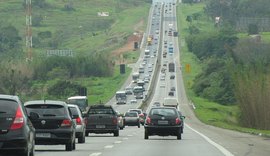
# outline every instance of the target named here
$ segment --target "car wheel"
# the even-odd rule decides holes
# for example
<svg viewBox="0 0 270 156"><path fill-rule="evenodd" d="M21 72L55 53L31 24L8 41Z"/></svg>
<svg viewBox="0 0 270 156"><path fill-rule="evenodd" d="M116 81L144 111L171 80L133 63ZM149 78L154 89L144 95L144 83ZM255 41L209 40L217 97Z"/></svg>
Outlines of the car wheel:
<svg viewBox="0 0 270 156"><path fill-rule="evenodd" d="M25 151L24 150L22 156L31 156L31 153L28 147L27 148Z"/></svg>
<svg viewBox="0 0 270 156"><path fill-rule="evenodd" d="M85 132L85 136L89 137L87 136L89 136L89 132Z"/></svg>
<svg viewBox="0 0 270 156"><path fill-rule="evenodd" d="M78 138L78 143L85 143L85 133L81 133L83 134Z"/></svg>
<svg viewBox="0 0 270 156"><path fill-rule="evenodd" d="M65 150L68 151L72 151L73 147L73 141L71 141L65 145Z"/></svg>
<svg viewBox="0 0 270 156"><path fill-rule="evenodd" d="M149 139L148 131L145 129L144 138L145 139Z"/></svg>
<svg viewBox="0 0 270 156"><path fill-rule="evenodd" d="M31 153L30 151L30 156L35 156L35 141L33 141L32 146Z"/></svg>
<svg viewBox="0 0 270 156"><path fill-rule="evenodd" d="M181 132L181 131L180 129L177 135L177 139L180 140L182 139Z"/></svg>
<svg viewBox="0 0 270 156"><path fill-rule="evenodd" d="M76 143L74 138L73 145L71 146L73 146L72 150L75 150L76 148Z"/></svg>
<svg viewBox="0 0 270 156"><path fill-rule="evenodd" d="M114 136L118 137L119 135L119 130L115 130L117 131L114 131Z"/></svg>
<svg viewBox="0 0 270 156"><path fill-rule="evenodd" d="M138 123L138 128L140 128L140 123Z"/></svg>
<svg viewBox="0 0 270 156"><path fill-rule="evenodd" d="M120 127L120 130L123 130L123 127Z"/></svg>

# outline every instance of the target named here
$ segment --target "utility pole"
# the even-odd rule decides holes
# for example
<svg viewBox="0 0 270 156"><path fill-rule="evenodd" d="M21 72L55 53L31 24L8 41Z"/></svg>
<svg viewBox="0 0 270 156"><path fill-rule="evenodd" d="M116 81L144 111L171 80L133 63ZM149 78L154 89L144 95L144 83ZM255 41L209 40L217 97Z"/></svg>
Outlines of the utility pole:
<svg viewBox="0 0 270 156"><path fill-rule="evenodd" d="M31 0L25 0L26 4L26 46L27 56L26 60L28 61L32 61L32 7Z"/></svg>

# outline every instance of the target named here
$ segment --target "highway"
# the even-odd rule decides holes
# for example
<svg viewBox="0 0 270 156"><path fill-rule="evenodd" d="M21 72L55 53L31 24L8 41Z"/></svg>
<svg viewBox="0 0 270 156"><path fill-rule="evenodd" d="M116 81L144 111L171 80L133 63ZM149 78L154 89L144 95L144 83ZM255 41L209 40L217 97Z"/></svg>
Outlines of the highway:
<svg viewBox="0 0 270 156"><path fill-rule="evenodd" d="M153 95L147 108L146 113L155 101L162 103L164 98L169 96L168 93L172 87L177 88L174 95L179 101L179 109L186 117L184 131L181 141L172 136L166 137L154 136L150 136L148 140L144 140L144 130L143 126L140 128L129 126L120 131L120 137L115 137L111 134L91 134L86 139L86 144L76 144L76 150L71 152L65 151L64 145L52 146L37 145L35 154L38 156L115 156L137 156L141 155L154 156L177 156L181 155L186 156L218 156L227 155L225 156L238 155L242 156L246 155L267 156L270 152L270 140L261 137L218 128L201 123L195 116L188 100L185 92L181 68L180 70L181 63L179 58L181 53L178 46L178 37L171 36L167 35L170 30L177 31L176 8L177 4L175 0L154 0L151 8L149 12L149 21L147 30L145 36L153 35L153 40L151 45L145 45L142 49L141 55L137 63L133 65L133 72L137 72L140 65L146 61L144 73L140 74L140 79L142 79L147 75L151 75L151 81L145 85L146 90L145 95L152 89ZM107 104L112 105L118 111L123 113L132 108L139 108L143 100L138 100L137 103L130 104L129 100L134 99L134 95L128 95L128 103L124 105L117 105L114 97ZM168 72L168 65L171 61L175 63L175 72ZM122 87L123 90L126 86L133 86L131 75ZM150 57L145 60L144 49L150 49ZM173 53L169 55L168 48L169 46L174 48ZM157 80L156 84L150 85L154 77L157 76ZM153 71L149 73L148 65L151 64ZM169 78L172 74L176 77L173 79ZM167 50L166 58L162 55ZM163 67L166 72L161 72ZM164 41L168 41L166 45ZM154 55L156 50L156 55Z"/></svg>

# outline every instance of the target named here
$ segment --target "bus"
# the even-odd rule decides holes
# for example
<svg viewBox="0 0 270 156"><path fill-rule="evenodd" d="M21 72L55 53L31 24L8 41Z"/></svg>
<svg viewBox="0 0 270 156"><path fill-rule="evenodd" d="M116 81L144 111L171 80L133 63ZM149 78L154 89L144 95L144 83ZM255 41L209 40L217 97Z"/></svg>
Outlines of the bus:
<svg viewBox="0 0 270 156"><path fill-rule="evenodd" d="M82 112L86 112L88 109L88 100L87 96L71 96L73 97L69 97L67 100L68 105L69 104L73 104L78 106Z"/></svg>
<svg viewBox="0 0 270 156"><path fill-rule="evenodd" d="M116 100L116 104L126 104L127 100L127 96L125 91L117 91L115 96Z"/></svg>

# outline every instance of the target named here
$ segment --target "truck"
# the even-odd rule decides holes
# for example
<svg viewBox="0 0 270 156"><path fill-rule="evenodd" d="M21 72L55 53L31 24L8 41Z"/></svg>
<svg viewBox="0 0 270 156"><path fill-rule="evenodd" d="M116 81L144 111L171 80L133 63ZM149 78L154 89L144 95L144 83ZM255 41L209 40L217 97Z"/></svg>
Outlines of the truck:
<svg viewBox="0 0 270 156"><path fill-rule="evenodd" d="M151 45L152 43L152 38L149 36L147 39L147 45Z"/></svg>
<svg viewBox="0 0 270 156"><path fill-rule="evenodd" d="M140 75L139 74L138 72L134 72L132 75L132 77L133 83L137 83L137 79L138 80Z"/></svg>
<svg viewBox="0 0 270 156"><path fill-rule="evenodd" d="M99 134L108 133L113 133L114 136L119 136L119 130L118 117L117 113L111 105L107 105L100 104L96 105L92 105L84 116L85 116L86 126L85 136L89 136L89 133L95 133Z"/></svg>
<svg viewBox="0 0 270 156"><path fill-rule="evenodd" d="M175 65L172 61L171 64L170 62L168 66L169 68L169 72L175 72Z"/></svg>
<svg viewBox="0 0 270 156"><path fill-rule="evenodd" d="M117 91L115 95L116 100L116 104L126 104L127 100L127 96L125 91Z"/></svg>
<svg viewBox="0 0 270 156"><path fill-rule="evenodd" d="M178 100L175 98L164 98L163 105L165 107L175 107L177 110L178 106Z"/></svg>
<svg viewBox="0 0 270 156"><path fill-rule="evenodd" d="M71 96L73 97L69 97L67 100L68 105L69 104L73 104L78 106L82 112L86 112L88 108L88 100L87 96Z"/></svg>

